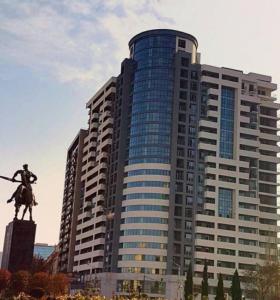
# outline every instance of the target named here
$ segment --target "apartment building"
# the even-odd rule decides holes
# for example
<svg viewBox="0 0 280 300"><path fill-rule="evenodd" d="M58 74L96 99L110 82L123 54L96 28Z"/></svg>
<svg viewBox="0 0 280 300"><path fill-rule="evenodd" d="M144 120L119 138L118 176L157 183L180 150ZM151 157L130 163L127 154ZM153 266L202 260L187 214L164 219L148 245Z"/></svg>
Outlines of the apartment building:
<svg viewBox="0 0 280 300"><path fill-rule="evenodd" d="M277 112L279 105L272 96L272 92L276 90L276 85L271 82L271 77L252 73L245 74L241 71L202 65L201 70L201 83L208 86L207 108L207 118L199 120L198 148L204 160L204 210L202 214L196 214L195 225L194 257L195 263L194 271L196 277L201 277L205 258L208 262L211 287L215 286L218 272L222 274L225 281L225 286L229 287L234 270L238 269L241 277L245 270L253 270L257 264L262 264L267 260L277 260L277 221L279 217L277 213L277 164L280 160L277 156L279 149L277 131Z"/></svg>
<svg viewBox="0 0 280 300"><path fill-rule="evenodd" d="M214 295L218 273L223 274L227 289L235 269L242 272L277 256L277 166L278 160L277 111L279 107L272 95L276 88L269 76L200 64L197 40L191 35L178 31L161 29L143 32L132 38L129 43L130 57L122 62L120 74L110 79L87 103L89 114L88 130L83 142L81 170L78 180L82 190L75 235L74 265L72 271L77 272L87 280L97 277L102 291L107 296L119 294L144 293L153 298L181 299L183 295L183 280L189 264L193 264L195 290L199 293L204 262L208 261L210 293Z"/></svg>
<svg viewBox="0 0 280 300"><path fill-rule="evenodd" d="M81 173L83 153L84 138L88 135L86 130L80 130L79 132L68 149L67 154L64 189L62 208L61 219L59 242L59 250L58 267L61 272L72 272L73 268L74 257L76 238L76 233L77 219L83 197L83 193L81 185Z"/></svg>
<svg viewBox="0 0 280 300"><path fill-rule="evenodd" d="M74 263L73 271L78 272L84 276L102 272L103 268L106 222L106 205L105 201L107 193L108 170L109 166L113 131L113 123L112 112L113 104L115 100L116 82L116 78L112 78L87 102L87 107L89 114L88 129L88 133L84 140L82 164L80 181L83 192L83 197L77 220Z"/></svg>

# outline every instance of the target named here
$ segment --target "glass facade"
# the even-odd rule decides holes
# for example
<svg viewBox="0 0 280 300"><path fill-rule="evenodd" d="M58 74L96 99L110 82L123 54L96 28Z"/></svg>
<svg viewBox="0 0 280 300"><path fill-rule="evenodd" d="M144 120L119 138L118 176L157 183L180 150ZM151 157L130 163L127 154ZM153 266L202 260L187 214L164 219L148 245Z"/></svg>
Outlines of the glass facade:
<svg viewBox="0 0 280 300"><path fill-rule="evenodd" d="M131 211L159 211L168 212L168 206L152 205L128 205L130 206L126 206L122 207L122 211L124 212Z"/></svg>
<svg viewBox="0 0 280 300"><path fill-rule="evenodd" d="M122 273L134 273L151 274L164 275L166 274L166 270L164 269L151 268L133 267L126 267L122 268L119 268L119 272ZM148 282L147 283L148 285Z"/></svg>
<svg viewBox="0 0 280 300"><path fill-rule="evenodd" d="M223 86L221 96L221 114L220 119L221 117L220 130L220 157L229 159L233 159L233 154L234 132L234 108L235 96L235 92L234 88L227 87Z"/></svg>
<svg viewBox="0 0 280 300"><path fill-rule="evenodd" d="M168 188L169 186L169 182L155 181L139 181L135 182L129 182L124 185L124 188L144 187L161 187Z"/></svg>
<svg viewBox="0 0 280 300"><path fill-rule="evenodd" d="M131 176L148 175L155 175L170 176L170 171L166 170L154 169L138 169L136 170L135 170L127 172L127 176Z"/></svg>
<svg viewBox="0 0 280 300"><path fill-rule="evenodd" d="M34 253L33 251L34 256L36 256L40 257L44 259L46 259L51 255L55 248L54 246L51 246L43 244L35 244L34 247Z"/></svg>
<svg viewBox="0 0 280 300"><path fill-rule="evenodd" d="M133 254L125 254L120 257L120 260L127 261L149 261L162 262L166 262L166 256L151 255Z"/></svg>
<svg viewBox="0 0 280 300"><path fill-rule="evenodd" d="M156 217L128 217L124 219L122 219L122 223L128 224L131 223L151 223L164 224L168 224L168 219L164 218Z"/></svg>
<svg viewBox="0 0 280 300"><path fill-rule="evenodd" d="M164 200L168 200L169 198L169 194L150 193L149 193L135 193L131 194L125 195L123 197L124 200L132 200L137 199L135 200L142 199L153 199Z"/></svg>
<svg viewBox="0 0 280 300"><path fill-rule="evenodd" d="M184 123L178 130L178 134L185 134L178 137L184 141L180 144L193 148L192 158L195 158L197 113L198 103L189 104L188 99L191 90L193 95L197 94L198 87L197 68L190 65L191 58L189 54L176 52L176 42L180 35L170 31L156 30L152 33L134 38L130 45L131 57L136 63L133 81L131 114L128 149L128 165L140 164L171 164L171 150L172 146L171 135L172 126L177 127L177 119L172 120L175 75L182 75L176 92L178 104L178 117L182 116L180 122ZM170 181L162 178L152 178L146 177L124 183L124 190L122 212L134 212L123 215L121 222L121 236L132 236L133 242L137 243L141 236L145 236L149 245L142 248L151 248L154 238L159 236L168 237L168 230L154 230L154 224L160 224L159 228L166 227L161 225L168 224L168 218L156 217L156 212L169 212L170 191L161 189L170 187ZM139 165L139 169L126 172L125 176L156 175L170 176L170 170L156 170L156 168L166 169L167 166L151 165L153 169L149 170L143 166ZM162 265L162 269L165 273L171 267L167 265ZM149 252L144 249L143 254L148 259ZM155 216L148 215L146 211L155 212ZM179 207L175 207L176 213L180 210L185 210ZM146 224L145 228L138 229L142 224ZM146 272L141 267L137 272ZM181 193L185 190L182 183ZM131 188L136 188L134 194ZM188 134L188 125L191 127ZM193 97L193 103L197 98ZM136 211L140 212L135 216ZM191 114L187 114L189 109ZM155 188L159 188L157 193ZM196 70L191 71L192 67ZM189 134L193 136L188 138ZM190 162L195 165L194 161Z"/></svg>
<svg viewBox="0 0 280 300"><path fill-rule="evenodd" d="M173 59L175 51L176 41L176 37L171 35L159 35L155 36L147 36L137 40L134 44L133 58L137 63L137 67L135 72L133 93L130 137L129 150L129 164L142 163L164 163L168 164L170 161L170 142L172 105L174 72Z"/></svg>
<svg viewBox="0 0 280 300"><path fill-rule="evenodd" d="M218 209L219 217L232 218L233 216L232 217L233 204L232 206L233 198L233 191L230 189L219 188L218 205Z"/></svg>
<svg viewBox="0 0 280 300"><path fill-rule="evenodd" d="M155 236L167 236L167 234L168 232L163 230L149 229L125 229L127 230L122 230L120 233L121 236L132 236L141 235L145 235L150 236L148 235Z"/></svg>
<svg viewBox="0 0 280 300"><path fill-rule="evenodd" d="M125 242L120 244L120 248L143 248L160 249L167 249L167 244L152 242Z"/></svg>

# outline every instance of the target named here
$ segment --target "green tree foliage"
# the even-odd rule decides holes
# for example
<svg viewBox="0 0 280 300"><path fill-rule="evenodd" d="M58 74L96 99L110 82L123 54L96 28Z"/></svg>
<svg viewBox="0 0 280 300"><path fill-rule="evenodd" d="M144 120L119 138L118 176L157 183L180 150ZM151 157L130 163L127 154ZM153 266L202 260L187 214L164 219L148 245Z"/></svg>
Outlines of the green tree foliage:
<svg viewBox="0 0 280 300"><path fill-rule="evenodd" d="M4 269L0 269L0 295L1 293L1 292L5 290L8 286L10 281L11 275L11 274L8 270Z"/></svg>
<svg viewBox="0 0 280 300"><path fill-rule="evenodd" d="M231 292L232 300L242 300L242 292L240 284L240 280L239 275L237 270L235 270L232 280L232 283L230 291Z"/></svg>
<svg viewBox="0 0 280 300"><path fill-rule="evenodd" d="M10 288L11 292L16 295L17 295L21 292L27 292L29 286L30 278L30 274L26 271L18 271L14 273L13 273L11 277Z"/></svg>
<svg viewBox="0 0 280 300"><path fill-rule="evenodd" d="M189 266L185 283L184 290L185 300L192 300L193 298L193 279L192 266L190 262Z"/></svg>
<svg viewBox="0 0 280 300"><path fill-rule="evenodd" d="M207 300L208 298L208 270L207 261L205 260L204 268L203 272L203 276L201 290L201 300Z"/></svg>
<svg viewBox="0 0 280 300"><path fill-rule="evenodd" d="M220 273L218 279L218 283L217 287L215 300L225 300L224 292L223 279L221 274Z"/></svg>

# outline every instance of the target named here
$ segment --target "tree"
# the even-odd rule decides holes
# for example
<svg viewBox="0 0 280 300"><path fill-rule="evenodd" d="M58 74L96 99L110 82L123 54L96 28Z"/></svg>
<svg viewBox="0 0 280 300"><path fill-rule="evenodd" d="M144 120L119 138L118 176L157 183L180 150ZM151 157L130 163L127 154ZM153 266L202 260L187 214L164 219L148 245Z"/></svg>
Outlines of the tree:
<svg viewBox="0 0 280 300"><path fill-rule="evenodd" d="M41 288L46 291L48 290L49 283L50 277L47 273L43 272L39 272L34 274L33 275L31 279L30 286L32 288Z"/></svg>
<svg viewBox="0 0 280 300"><path fill-rule="evenodd" d="M232 298L232 300L242 300L242 292L240 284L240 280L239 275L237 270L235 270L232 280L232 284L230 290Z"/></svg>
<svg viewBox="0 0 280 300"><path fill-rule="evenodd" d="M25 292L28 290L30 278L30 274L26 271L18 271L14 273L13 273L11 277L10 288L12 293L16 295L20 293L21 292Z"/></svg>
<svg viewBox="0 0 280 300"><path fill-rule="evenodd" d="M8 270L4 269L0 269L0 295L1 293L1 292L7 288L10 281L11 274Z"/></svg>
<svg viewBox="0 0 280 300"><path fill-rule="evenodd" d="M184 288L185 300L192 300L193 296L193 281L192 266L190 262L189 266L186 279Z"/></svg>
<svg viewBox="0 0 280 300"><path fill-rule="evenodd" d="M251 298L258 300L266 300L275 299L278 294L278 289L280 285L280 263L273 261L267 261L263 266L257 265L254 269L244 272L244 282L246 295Z"/></svg>
<svg viewBox="0 0 280 300"><path fill-rule="evenodd" d="M60 273L50 276L49 292L55 296L64 294L67 290L68 289L69 281L68 277L64 274L63 273Z"/></svg>
<svg viewBox="0 0 280 300"><path fill-rule="evenodd" d="M204 268L203 273L202 285L201 290L201 300L205 300L208 299L208 270L207 261L205 260Z"/></svg>
<svg viewBox="0 0 280 300"><path fill-rule="evenodd" d="M33 258L32 263L28 271L32 274L40 272L46 272L48 268L46 261L44 258L35 255Z"/></svg>
<svg viewBox="0 0 280 300"><path fill-rule="evenodd" d="M218 279L218 283L217 287L215 300L225 300L224 292L223 279L221 274L220 273Z"/></svg>

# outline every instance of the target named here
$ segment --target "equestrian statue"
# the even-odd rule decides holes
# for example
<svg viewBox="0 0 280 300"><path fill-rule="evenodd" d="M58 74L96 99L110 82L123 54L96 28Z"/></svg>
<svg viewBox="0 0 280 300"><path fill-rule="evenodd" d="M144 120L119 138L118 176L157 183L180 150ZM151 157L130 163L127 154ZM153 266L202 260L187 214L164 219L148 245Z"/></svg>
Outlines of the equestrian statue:
<svg viewBox="0 0 280 300"><path fill-rule="evenodd" d="M30 220L31 222L32 220L32 207L36 205L37 205L32 189L32 184L35 184L37 180L37 176L30 171L29 172L28 165L24 164L22 170L17 170L14 174L12 178L9 178L4 176L0 176L0 178L13 182L19 182L20 184L7 202L8 203L12 202L14 199L15 203L15 215L14 219L16 220L18 219L18 215L21 205L25 206L22 216L21 220L23 220L26 213L27 209L29 210ZM20 176L21 180L17 180L15 177Z"/></svg>

